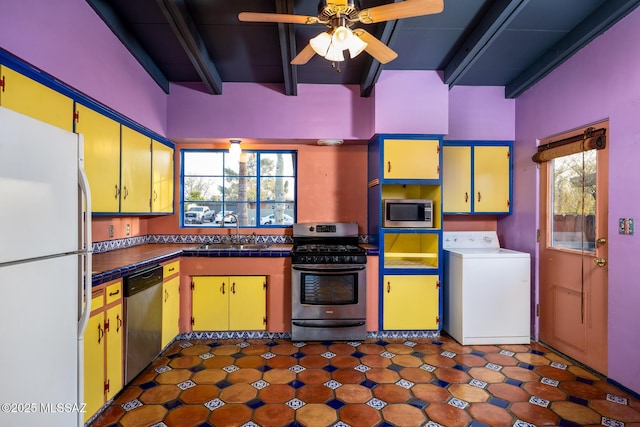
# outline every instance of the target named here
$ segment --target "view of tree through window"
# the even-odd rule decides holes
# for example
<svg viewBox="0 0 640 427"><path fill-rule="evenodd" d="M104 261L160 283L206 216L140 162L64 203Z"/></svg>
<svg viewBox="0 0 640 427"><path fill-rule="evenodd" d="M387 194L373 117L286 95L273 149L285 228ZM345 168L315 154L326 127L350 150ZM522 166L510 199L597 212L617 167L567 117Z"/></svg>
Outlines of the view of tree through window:
<svg viewBox="0 0 640 427"><path fill-rule="evenodd" d="M199 227L234 226L238 224L244 227L274 226L279 227L292 225L295 217L296 192L296 153L291 151L243 151L238 159L223 150L183 150L181 178L183 193L182 197L183 223L186 227Z"/></svg>
<svg viewBox="0 0 640 427"><path fill-rule="evenodd" d="M552 246L557 248L578 250L582 248L586 251L595 252L596 222L596 150L591 150L558 158L552 160L551 170L552 178L552 189L553 217L551 222Z"/></svg>

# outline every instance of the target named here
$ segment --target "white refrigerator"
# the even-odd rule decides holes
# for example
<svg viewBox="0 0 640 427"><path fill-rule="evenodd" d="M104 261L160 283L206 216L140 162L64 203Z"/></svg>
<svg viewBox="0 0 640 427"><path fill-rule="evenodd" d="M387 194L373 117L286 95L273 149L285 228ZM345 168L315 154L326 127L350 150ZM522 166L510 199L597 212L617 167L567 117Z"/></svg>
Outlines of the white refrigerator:
<svg viewBox="0 0 640 427"><path fill-rule="evenodd" d="M91 293L91 213L88 185L83 169L83 146L81 136L0 107L0 339L2 343L0 354L0 427L43 426L78 426L83 424L83 336L90 309Z"/></svg>

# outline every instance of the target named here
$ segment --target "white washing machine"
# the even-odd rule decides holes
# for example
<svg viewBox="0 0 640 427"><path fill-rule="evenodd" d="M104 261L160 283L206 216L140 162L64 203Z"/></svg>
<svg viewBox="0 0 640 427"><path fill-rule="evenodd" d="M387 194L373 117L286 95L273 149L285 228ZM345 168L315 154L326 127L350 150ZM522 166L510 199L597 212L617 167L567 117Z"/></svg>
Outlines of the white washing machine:
<svg viewBox="0 0 640 427"><path fill-rule="evenodd" d="M443 232L444 265L443 312L443 329L461 345L526 344L530 343L531 330L530 325L530 254L501 248L496 232L478 231L469 232Z"/></svg>

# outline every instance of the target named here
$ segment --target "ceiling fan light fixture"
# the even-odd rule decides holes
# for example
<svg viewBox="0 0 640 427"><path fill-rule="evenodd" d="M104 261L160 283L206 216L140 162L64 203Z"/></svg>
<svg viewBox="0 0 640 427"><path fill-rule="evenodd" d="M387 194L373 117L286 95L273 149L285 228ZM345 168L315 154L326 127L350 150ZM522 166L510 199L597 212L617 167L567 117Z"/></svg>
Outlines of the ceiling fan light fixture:
<svg viewBox="0 0 640 427"><path fill-rule="evenodd" d="M357 36L353 34L352 34L351 38L350 45L348 48L350 56L350 58L354 58L362 52L368 45L367 43L362 40Z"/></svg>
<svg viewBox="0 0 640 427"><path fill-rule="evenodd" d="M331 44L328 48L327 53L323 56L328 60L334 62L339 62L344 61L344 59L343 50L339 49L335 45Z"/></svg>
<svg viewBox="0 0 640 427"><path fill-rule="evenodd" d="M332 41L331 34L330 36L326 31L313 38L309 42L309 43L315 52L319 55L323 57L327 54Z"/></svg>
<svg viewBox="0 0 640 427"><path fill-rule="evenodd" d="M339 26L333 31L332 38L332 44L338 49L343 50L348 49L351 44L351 39L353 35L350 29L345 26Z"/></svg>

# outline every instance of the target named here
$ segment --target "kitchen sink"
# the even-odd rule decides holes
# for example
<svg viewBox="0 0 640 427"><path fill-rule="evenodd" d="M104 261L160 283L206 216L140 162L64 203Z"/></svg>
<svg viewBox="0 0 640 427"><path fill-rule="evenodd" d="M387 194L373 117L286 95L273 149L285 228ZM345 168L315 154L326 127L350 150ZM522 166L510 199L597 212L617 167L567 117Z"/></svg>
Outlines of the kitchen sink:
<svg viewBox="0 0 640 427"><path fill-rule="evenodd" d="M263 250L268 249L273 245L269 244L222 244L224 243L217 244L204 244L195 248L201 250Z"/></svg>

